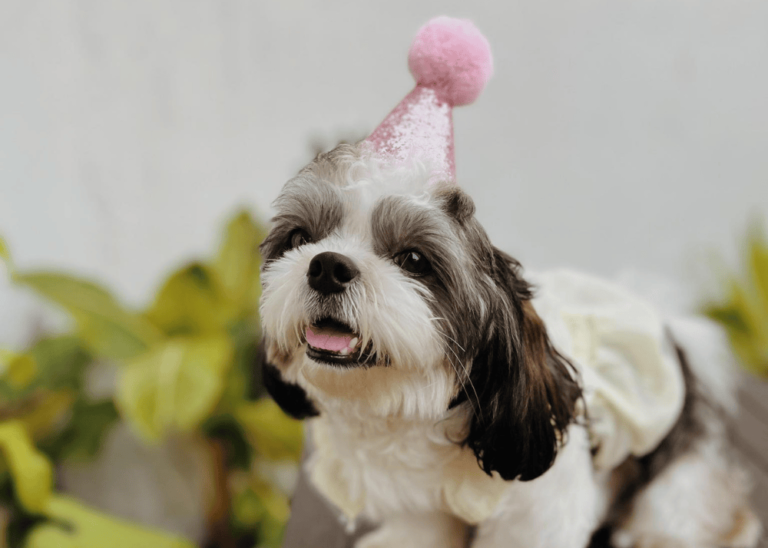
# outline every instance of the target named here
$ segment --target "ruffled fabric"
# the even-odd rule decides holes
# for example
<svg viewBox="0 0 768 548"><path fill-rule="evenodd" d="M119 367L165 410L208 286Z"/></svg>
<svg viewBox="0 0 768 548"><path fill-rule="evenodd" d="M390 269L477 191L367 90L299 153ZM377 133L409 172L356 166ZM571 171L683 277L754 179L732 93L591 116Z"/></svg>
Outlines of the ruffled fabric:
<svg viewBox="0 0 768 548"><path fill-rule="evenodd" d="M615 467L631 455L642 456L654 450L673 427L682 410L685 392L684 381L674 348L661 317L649 304L618 286L603 280L570 270L557 270L529 277L537 287L534 307L545 323L554 346L573 363L581 377L584 393L591 441L596 451L594 461L597 468L608 469Z"/></svg>

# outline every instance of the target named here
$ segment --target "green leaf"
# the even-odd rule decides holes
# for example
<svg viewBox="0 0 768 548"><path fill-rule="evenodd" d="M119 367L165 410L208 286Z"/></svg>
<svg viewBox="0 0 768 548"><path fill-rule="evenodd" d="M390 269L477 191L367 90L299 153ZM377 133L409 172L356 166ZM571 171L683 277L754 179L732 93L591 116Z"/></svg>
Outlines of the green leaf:
<svg viewBox="0 0 768 548"><path fill-rule="evenodd" d="M122 415L130 421L142 436L149 440L158 440L169 430L189 431L196 427L215 407L224 387L224 379L232 359L232 344L226 336L207 336L195 338L177 338L155 347L149 352L130 361L124 370L117 391L117 405Z"/></svg>
<svg viewBox="0 0 768 548"><path fill-rule="evenodd" d="M222 443L225 449L227 468L236 468L244 470L250 468L252 457L252 449L241 426L231 414L227 413L216 413L206 420L202 427L204 435L208 438L214 439Z"/></svg>
<svg viewBox="0 0 768 548"><path fill-rule="evenodd" d="M87 506L70 497L55 495L50 500L45 509L45 514L54 521L45 523L34 528L27 538L26 548L135 548L139 547L150 548L194 548L194 544L172 534L136 525L124 520L109 516Z"/></svg>
<svg viewBox="0 0 768 548"><path fill-rule="evenodd" d="M0 261L5 262L7 266L9 271L12 270L12 261L9 249L4 239L0 235Z"/></svg>
<svg viewBox="0 0 768 548"><path fill-rule="evenodd" d="M282 524L287 522L290 512L289 504L286 495L258 478L252 478L246 487L233 496L233 515L239 526L246 528L252 527L267 520Z"/></svg>
<svg viewBox="0 0 768 548"><path fill-rule="evenodd" d="M286 523L267 516L261 524L259 528L259 539L256 548L282 548Z"/></svg>
<svg viewBox="0 0 768 548"><path fill-rule="evenodd" d="M258 326L253 319L238 321L229 331L230 336L234 343L235 349L232 362L232 366L228 372L225 384L225 390L218 408L217 412L231 415L241 404L250 399L264 395L265 391L261 386L261 371L258 365L258 351L259 331Z"/></svg>
<svg viewBox="0 0 768 548"><path fill-rule="evenodd" d="M0 447L13 479L16 495L21 505L30 513L40 513L45 507L51 494L52 478L52 465L45 456L35 448L25 428L19 421L12 420L0 423Z"/></svg>
<svg viewBox="0 0 768 548"><path fill-rule="evenodd" d="M38 367L38 385L53 389L69 388L74 390L78 390L82 387L84 371L92 359L82 340L77 337L69 335L63 335L43 338L37 341L30 351Z"/></svg>
<svg viewBox="0 0 768 548"><path fill-rule="evenodd" d="M223 331L237 312L236 307L227 299L217 279L206 266L200 263L193 263L172 275L162 287L146 317L170 335L191 335Z"/></svg>
<svg viewBox="0 0 768 548"><path fill-rule="evenodd" d="M0 396L10 401L17 401L28 397L42 389L57 391L63 389L78 391L82 386L84 370L91 358L82 341L77 337L65 335L45 338L38 340L26 354L35 363L35 375L28 383L22 386L18 383L14 384L11 379L5 378L0 379ZM5 356L12 356L6 352Z"/></svg>
<svg viewBox="0 0 768 548"><path fill-rule="evenodd" d="M67 428L53 439L44 445L43 449L57 460L64 460L72 462L85 462L95 457L101 447L104 438L111 428L117 422L119 415L112 401L108 400L96 402L89 402L81 399L75 402Z"/></svg>
<svg viewBox="0 0 768 548"><path fill-rule="evenodd" d="M52 273L41 272L16 275L17 281L32 288L41 295L66 309L74 318L78 325L79 334L96 354L107 358L122 359L133 357L147 350L150 345L159 340L161 335L152 324L141 317L122 308L108 292L94 283L73 277Z"/></svg>
<svg viewBox="0 0 768 548"><path fill-rule="evenodd" d="M37 372L37 366L34 357L29 354L17 354L6 350L0 349L0 363L2 380L7 383L12 390L19 390L27 387L35 377Z"/></svg>
<svg viewBox="0 0 768 548"><path fill-rule="evenodd" d="M13 417L22 423L29 434L35 440L43 439L59 429L62 428L75 398L72 392L68 390L52 391L41 389L25 400L26 406L22 405L22 412Z"/></svg>
<svg viewBox="0 0 768 548"><path fill-rule="evenodd" d="M753 271L746 282L732 277L726 281L729 284L727 298L724 303L709 306L704 309L705 314L722 325L728 335L731 346L743 365L753 373L768 375L768 308L760 297L760 290L757 286L758 275L754 271L762 272L763 264L760 250L755 249L754 240L750 247L750 265Z"/></svg>
<svg viewBox="0 0 768 548"><path fill-rule="evenodd" d="M225 237L215 261L214 268L228 297L235 302L240 304L244 310L255 308L260 290L259 278L260 256L257 248L266 235L266 230L255 222L248 212L242 211L231 220L227 227Z"/></svg>
<svg viewBox="0 0 768 548"><path fill-rule="evenodd" d="M286 416L273 400L269 398L263 398L257 401L245 403L237 410L235 416L242 426L257 452L265 457L276 460L287 459L299 460L302 447L302 422Z"/></svg>
<svg viewBox="0 0 768 548"><path fill-rule="evenodd" d="M762 319L764 329L768 330L768 244L760 232L754 230L749 240L748 261L750 271L749 277L755 288L763 314Z"/></svg>
<svg viewBox="0 0 768 548"><path fill-rule="evenodd" d="M258 533L258 546L262 547L279 548L282 544L283 533L290 513L288 498L285 494L256 473L237 473L230 476L230 488L232 500L232 515L234 523L239 529L250 530L257 527Z"/></svg>

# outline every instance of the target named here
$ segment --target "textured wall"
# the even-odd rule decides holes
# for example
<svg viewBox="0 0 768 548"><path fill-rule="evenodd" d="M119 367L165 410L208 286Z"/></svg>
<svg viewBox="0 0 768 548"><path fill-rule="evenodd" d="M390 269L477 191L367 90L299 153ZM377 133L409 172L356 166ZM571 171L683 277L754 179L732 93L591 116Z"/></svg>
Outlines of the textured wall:
<svg viewBox="0 0 768 548"><path fill-rule="evenodd" d="M628 266L678 280L696 279L696 271L709 267L704 251L715 249L731 255L751 213L768 211L768 2L755 0L541 0L453 2L390 0L384 2L197 0L0 0L0 227L21 266L52 266L76 270L102 279L132 303L143 303L169 267L213 248L220 221L238 204L247 204L265 214L282 183L308 159L311 138L326 140L369 132L412 86L405 60L410 39L420 24L438 13L472 17L488 36L495 51L496 75L476 105L456 111L458 177L478 202L480 217L497 243L529 264L539 266L572 265L609 275ZM27 300L1 293L0 342L18 337L21 317L10 312L29 308Z"/></svg>

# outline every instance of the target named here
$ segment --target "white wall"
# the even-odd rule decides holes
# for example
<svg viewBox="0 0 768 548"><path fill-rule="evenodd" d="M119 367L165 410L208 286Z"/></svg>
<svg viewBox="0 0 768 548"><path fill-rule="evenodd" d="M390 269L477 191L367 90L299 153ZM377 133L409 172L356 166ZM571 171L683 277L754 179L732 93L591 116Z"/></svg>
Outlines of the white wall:
<svg viewBox="0 0 768 548"><path fill-rule="evenodd" d="M540 267L567 264L610 275L628 266L685 282L711 266L705 254L713 250L731 256L751 214L768 214L768 2L761 0L533 0L454 2L390 0L380 2L200 0L0 0L0 227L20 266L71 269L103 280L131 303L144 303L170 267L213 249L221 221L240 203L266 214L282 183L309 158L309 140L362 135L371 130L413 85L405 64L410 38L425 20L440 13L472 17L489 38L495 53L496 75L476 105L456 110L457 176L477 201L480 217L496 242L526 263ZM5 296L0 328L11 329L20 321L11 312L19 299Z"/></svg>

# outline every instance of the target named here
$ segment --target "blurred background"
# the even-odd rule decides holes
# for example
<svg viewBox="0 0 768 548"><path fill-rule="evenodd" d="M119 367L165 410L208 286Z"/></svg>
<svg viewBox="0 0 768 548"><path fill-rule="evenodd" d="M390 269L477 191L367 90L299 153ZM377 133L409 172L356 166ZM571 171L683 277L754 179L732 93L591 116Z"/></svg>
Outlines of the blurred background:
<svg viewBox="0 0 768 548"><path fill-rule="evenodd" d="M724 324L744 364L758 372L768 363L768 258L760 226L768 211L768 2L757 0L536 0L453 2L390 0L385 2L200 0L0 0L0 231L4 273L0 278L0 346L5 378L0 389L0 448L4 452L1 524L15 546L66 546L74 537L44 520L83 524L77 546L102 546L99 534L124 526L149 546L175 545L181 537L202 546L279 546L300 447L300 428L271 408L252 373L258 350L258 257L252 248L261 239L280 186L320 150L367 135L414 85L405 61L412 36L427 19L440 14L471 18L488 37L495 56L495 75L476 104L455 110L457 177L477 202L478 215L494 242L533 269L570 266L624 281L676 310L704 310ZM24 469L21 462L38 462L37 471ZM180 536L137 527L155 526ZM191 410L184 401L205 402Z"/></svg>

